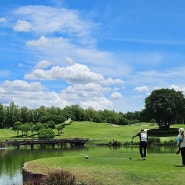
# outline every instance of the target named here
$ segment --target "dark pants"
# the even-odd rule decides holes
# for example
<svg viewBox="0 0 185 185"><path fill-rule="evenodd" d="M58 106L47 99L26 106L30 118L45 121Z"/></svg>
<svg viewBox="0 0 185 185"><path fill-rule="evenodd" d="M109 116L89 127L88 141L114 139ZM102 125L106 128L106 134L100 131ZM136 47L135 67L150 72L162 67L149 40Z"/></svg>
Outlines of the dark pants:
<svg viewBox="0 0 185 185"><path fill-rule="evenodd" d="M180 148L182 160L182 164L184 164L185 166L185 147L181 148Z"/></svg>
<svg viewBox="0 0 185 185"><path fill-rule="evenodd" d="M141 141L139 147L140 154L142 158L144 157L145 159L146 155L147 142L143 141Z"/></svg>

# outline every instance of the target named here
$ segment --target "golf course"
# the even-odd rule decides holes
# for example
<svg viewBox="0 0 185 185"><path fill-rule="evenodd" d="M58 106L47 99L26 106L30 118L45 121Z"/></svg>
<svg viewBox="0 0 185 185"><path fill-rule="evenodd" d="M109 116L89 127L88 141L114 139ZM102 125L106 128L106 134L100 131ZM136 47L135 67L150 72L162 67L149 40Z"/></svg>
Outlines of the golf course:
<svg viewBox="0 0 185 185"><path fill-rule="evenodd" d="M26 162L26 168L34 172L46 174L49 171L53 169L61 169L69 171L75 175L76 179L79 184L94 185L139 185L166 185L183 184L185 180L184 172L185 168L177 166L181 163L181 156L176 154L177 146L170 147L160 146L161 147L151 146L148 150L146 160L141 160L139 153L137 144L139 141L138 137L134 138L134 145L122 146L117 149L109 146L97 146L98 143L108 143L114 140L118 141L122 143L130 142L133 135L137 133L141 129L150 129L157 128L157 125L144 123L133 125L128 125L122 126L105 123L83 122L72 122L72 124L68 125L63 129L63 133L55 138L71 138L76 137L85 138L89 138L89 148L87 145L87 150L83 151L79 150L75 150L67 153L60 157L44 158ZM0 132L1 139L5 139L11 138L17 134L13 131L2 129ZM176 136L170 136L168 137L160 137L161 144L172 140L175 140ZM172 125L171 128L179 128L185 125Z"/></svg>

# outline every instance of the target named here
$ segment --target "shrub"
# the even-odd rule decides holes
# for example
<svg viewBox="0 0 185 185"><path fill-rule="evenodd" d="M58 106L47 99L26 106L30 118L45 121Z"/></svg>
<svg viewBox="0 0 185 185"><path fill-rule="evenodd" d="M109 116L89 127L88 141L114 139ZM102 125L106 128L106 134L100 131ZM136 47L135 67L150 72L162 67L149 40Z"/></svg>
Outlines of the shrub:
<svg viewBox="0 0 185 185"><path fill-rule="evenodd" d="M174 136L178 134L178 128L170 128L169 130L165 130L155 129L148 130L147 132L149 136L158 136L159 137L164 136L168 137L166 136Z"/></svg>
<svg viewBox="0 0 185 185"><path fill-rule="evenodd" d="M48 175L44 178L43 183L45 185L75 185L76 183L76 178L73 174L66 170L63 170L59 168L48 172Z"/></svg>
<svg viewBox="0 0 185 185"><path fill-rule="evenodd" d="M116 140L113 140L109 142L109 145L114 146L121 146L123 144L121 142Z"/></svg>
<svg viewBox="0 0 185 185"><path fill-rule="evenodd" d="M38 132L38 138L41 139L51 139L55 137L55 135L54 131L50 128L46 129L43 129Z"/></svg>

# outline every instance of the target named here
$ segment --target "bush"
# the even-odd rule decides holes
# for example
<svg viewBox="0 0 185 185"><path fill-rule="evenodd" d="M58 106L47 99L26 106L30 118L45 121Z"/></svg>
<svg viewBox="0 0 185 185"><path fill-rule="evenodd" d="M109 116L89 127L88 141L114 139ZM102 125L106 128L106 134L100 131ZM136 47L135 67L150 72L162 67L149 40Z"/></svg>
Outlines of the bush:
<svg viewBox="0 0 185 185"><path fill-rule="evenodd" d="M51 139L55 137L55 135L54 131L50 128L46 129L43 129L38 132L38 138L41 139Z"/></svg>
<svg viewBox="0 0 185 185"><path fill-rule="evenodd" d="M59 168L48 172L48 175L44 178L43 183L45 185L75 185L76 183L76 177L71 173L69 171L63 170Z"/></svg>
<svg viewBox="0 0 185 185"><path fill-rule="evenodd" d="M165 137L170 136L174 136L178 135L178 128L171 128L168 130L164 130L156 129L152 129L147 131L149 137L150 136L161 136L159 137L163 136L167 136Z"/></svg>
<svg viewBox="0 0 185 185"><path fill-rule="evenodd" d="M121 142L116 140L113 140L109 142L109 145L114 146L121 146L123 144Z"/></svg>

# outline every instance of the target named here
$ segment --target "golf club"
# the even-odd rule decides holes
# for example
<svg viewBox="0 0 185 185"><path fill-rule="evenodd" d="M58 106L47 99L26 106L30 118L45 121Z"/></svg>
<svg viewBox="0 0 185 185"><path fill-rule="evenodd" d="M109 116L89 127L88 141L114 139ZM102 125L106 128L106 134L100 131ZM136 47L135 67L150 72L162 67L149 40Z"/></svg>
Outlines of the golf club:
<svg viewBox="0 0 185 185"><path fill-rule="evenodd" d="M130 155L129 159L131 160L132 158L132 154L133 142L133 137L130 145Z"/></svg>

